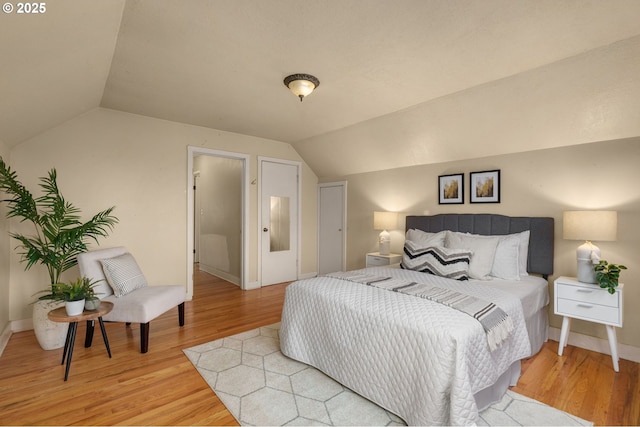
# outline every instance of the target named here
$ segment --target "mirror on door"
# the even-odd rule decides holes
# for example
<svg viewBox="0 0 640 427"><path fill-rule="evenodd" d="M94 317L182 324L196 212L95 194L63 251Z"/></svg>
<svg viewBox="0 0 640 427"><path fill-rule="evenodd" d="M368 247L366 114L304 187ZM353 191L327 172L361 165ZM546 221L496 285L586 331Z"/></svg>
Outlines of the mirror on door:
<svg viewBox="0 0 640 427"><path fill-rule="evenodd" d="M270 251L272 252L285 251L290 250L290 204L289 197L277 196L270 196Z"/></svg>

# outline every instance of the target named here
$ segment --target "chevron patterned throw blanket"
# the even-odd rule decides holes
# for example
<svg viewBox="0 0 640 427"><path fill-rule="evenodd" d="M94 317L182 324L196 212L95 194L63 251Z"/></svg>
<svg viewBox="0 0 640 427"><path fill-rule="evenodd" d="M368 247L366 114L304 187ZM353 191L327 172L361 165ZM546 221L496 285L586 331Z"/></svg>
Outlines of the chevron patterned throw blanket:
<svg viewBox="0 0 640 427"><path fill-rule="evenodd" d="M504 311L494 304L475 297L451 290L406 280L353 272L338 272L325 275L327 276L364 284L383 289L402 293L430 300L445 305L462 312L476 319L482 326L486 334L489 347L491 351L497 349L503 341L507 339L514 329L513 321Z"/></svg>

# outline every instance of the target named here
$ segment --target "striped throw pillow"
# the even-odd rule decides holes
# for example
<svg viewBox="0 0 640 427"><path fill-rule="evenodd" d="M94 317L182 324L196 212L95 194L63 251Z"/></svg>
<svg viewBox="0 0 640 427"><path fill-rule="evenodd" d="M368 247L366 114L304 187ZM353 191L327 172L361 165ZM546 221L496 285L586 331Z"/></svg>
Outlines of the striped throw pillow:
<svg viewBox="0 0 640 427"><path fill-rule="evenodd" d="M131 253L126 253L115 257L100 260L107 281L112 288L116 297L121 297L137 289L142 288L147 286L147 282L143 274Z"/></svg>
<svg viewBox="0 0 640 427"><path fill-rule="evenodd" d="M401 263L401 268L423 272L457 280L469 280L468 272L472 251L464 249L453 249L440 246L420 246L410 241L406 241L404 248L403 259Z"/></svg>

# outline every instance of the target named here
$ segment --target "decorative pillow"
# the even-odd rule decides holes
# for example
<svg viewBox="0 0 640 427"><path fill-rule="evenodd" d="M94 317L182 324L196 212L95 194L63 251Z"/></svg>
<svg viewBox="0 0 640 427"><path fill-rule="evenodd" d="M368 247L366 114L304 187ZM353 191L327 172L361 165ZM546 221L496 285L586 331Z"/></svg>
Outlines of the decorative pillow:
<svg viewBox="0 0 640 427"><path fill-rule="evenodd" d="M511 235L501 236L496 248L492 269L490 274L491 276L507 280L520 280L519 263L519 253L520 239L518 235L514 234Z"/></svg>
<svg viewBox="0 0 640 427"><path fill-rule="evenodd" d="M405 240L407 241L411 241L420 246L426 247L429 246L444 246L445 234L445 230L437 233L426 232L421 230L415 229L410 229L406 231Z"/></svg>
<svg viewBox="0 0 640 427"><path fill-rule="evenodd" d="M400 265L401 268L423 272L456 280L468 280L468 273L471 256L470 250L450 249L443 247L429 246L425 247L417 245L411 241L405 241L403 259Z"/></svg>
<svg viewBox="0 0 640 427"><path fill-rule="evenodd" d="M129 252L115 257L100 260L107 281L112 288L116 297L121 297L137 289L142 288L147 286L147 282L144 276L134 258Z"/></svg>
<svg viewBox="0 0 640 427"><path fill-rule="evenodd" d="M500 238L496 236L482 236L465 233L448 231L446 235L445 242L446 247L454 249L464 249L473 251L469 267L469 276L474 279L483 280L490 280L489 276L492 270L495 253Z"/></svg>

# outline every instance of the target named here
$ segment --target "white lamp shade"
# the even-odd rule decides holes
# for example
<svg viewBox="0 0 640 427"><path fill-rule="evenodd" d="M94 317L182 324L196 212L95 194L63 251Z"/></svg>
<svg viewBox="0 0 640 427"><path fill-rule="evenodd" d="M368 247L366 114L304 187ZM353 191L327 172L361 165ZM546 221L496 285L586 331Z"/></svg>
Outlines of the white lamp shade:
<svg viewBox="0 0 640 427"><path fill-rule="evenodd" d="M395 212L386 212L374 211L374 223L373 225L375 230L393 230L397 228L398 214Z"/></svg>
<svg viewBox="0 0 640 427"><path fill-rule="evenodd" d="M567 240L600 241L615 241L617 238L617 211L565 211L563 214L563 238Z"/></svg>

